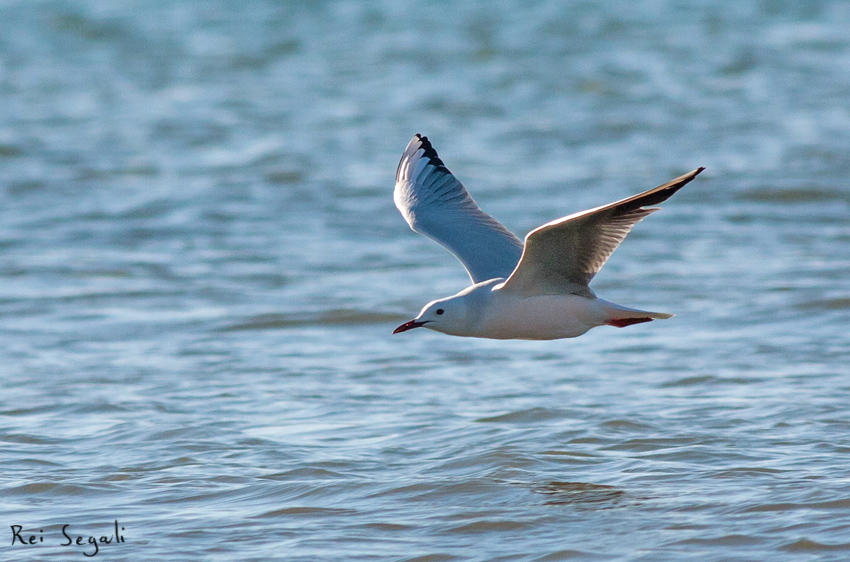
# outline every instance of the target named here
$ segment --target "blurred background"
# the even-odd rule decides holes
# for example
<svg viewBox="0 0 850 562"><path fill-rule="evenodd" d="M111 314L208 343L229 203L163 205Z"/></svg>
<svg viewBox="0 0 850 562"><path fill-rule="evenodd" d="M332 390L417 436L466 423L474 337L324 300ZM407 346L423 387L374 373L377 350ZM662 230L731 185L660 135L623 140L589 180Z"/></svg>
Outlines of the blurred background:
<svg viewBox="0 0 850 562"><path fill-rule="evenodd" d="M40 556L69 552L59 529L100 535L120 519L127 543L100 549L111 560L134 559L140 552L163 559L254 560L844 560L850 547L848 326L850 306L850 3L841 1L494 1L487 2L2 0L0 12L0 524L44 531L45 543L26 552ZM648 189L701 165L708 170L634 231L591 285L601 297L626 305L675 313L675 319L621 329L599 328L574 341L506 342L453 338L421 330L392 337L390 331L429 301L461 290L469 280L459 263L439 245L410 231L391 203L397 158L414 133L428 135L442 158L484 208L520 236L548 220ZM6 544L0 557L20 561L23 547Z"/></svg>

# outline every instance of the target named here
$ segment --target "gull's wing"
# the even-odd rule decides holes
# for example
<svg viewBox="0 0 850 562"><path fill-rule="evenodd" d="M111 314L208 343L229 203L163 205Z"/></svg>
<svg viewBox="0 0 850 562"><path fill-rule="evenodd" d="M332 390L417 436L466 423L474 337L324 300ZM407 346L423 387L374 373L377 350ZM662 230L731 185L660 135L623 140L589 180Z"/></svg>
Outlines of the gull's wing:
<svg viewBox="0 0 850 562"><path fill-rule="evenodd" d="M705 169L701 167L695 170L648 191L613 203L567 216L545 224L533 230L526 236L522 257L516 268L500 290L526 296L545 294L574 294L591 295L588 284L636 223L659 208L645 208L663 202Z"/></svg>
<svg viewBox="0 0 850 562"><path fill-rule="evenodd" d="M426 137L416 134L405 149L398 166L394 194L394 199L396 206L412 229L435 240L452 252L464 266L474 283L500 277L507 277L516 266L523 251L522 242L497 221L478 207L462 185L445 166Z"/></svg>

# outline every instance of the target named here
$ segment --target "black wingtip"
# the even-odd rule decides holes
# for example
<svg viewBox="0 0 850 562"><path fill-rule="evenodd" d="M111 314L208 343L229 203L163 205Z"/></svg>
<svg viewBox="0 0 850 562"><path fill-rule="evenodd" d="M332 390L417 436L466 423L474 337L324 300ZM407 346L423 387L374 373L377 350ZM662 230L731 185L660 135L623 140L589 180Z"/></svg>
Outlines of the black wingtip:
<svg viewBox="0 0 850 562"><path fill-rule="evenodd" d="M396 182L398 182L401 174L402 165L406 163L409 166L414 154L423 149L421 157L426 159L428 164L432 166L437 170L446 174L451 174L450 170L448 169L440 158L427 137L420 134L416 133L408 144L400 160L396 170Z"/></svg>
<svg viewBox="0 0 850 562"><path fill-rule="evenodd" d="M665 201L683 187L690 182L706 168L700 167L694 170L645 192L617 202L613 204L615 215L624 214L651 205L656 205Z"/></svg>
<svg viewBox="0 0 850 562"><path fill-rule="evenodd" d="M656 204L664 201L699 175L706 168L701 166L696 169L670 181L648 192L647 195L652 194L659 200L645 203L643 204Z"/></svg>
<svg viewBox="0 0 850 562"><path fill-rule="evenodd" d="M427 136L423 136L419 133L415 133L414 137L420 140L420 146L424 151L423 156L429 159L429 162L436 167L448 170L444 163L439 157L437 151L434 149Z"/></svg>

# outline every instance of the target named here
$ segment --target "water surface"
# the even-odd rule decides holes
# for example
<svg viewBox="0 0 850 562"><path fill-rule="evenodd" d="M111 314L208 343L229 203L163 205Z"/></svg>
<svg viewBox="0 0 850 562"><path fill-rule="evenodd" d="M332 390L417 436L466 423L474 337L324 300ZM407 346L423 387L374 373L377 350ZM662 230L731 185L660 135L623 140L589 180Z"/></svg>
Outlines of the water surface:
<svg viewBox="0 0 850 562"><path fill-rule="evenodd" d="M850 6L841 2L515 2L407 4L394 2L134 1L4 1L0 7L0 448L0 525L44 535L45 543L25 548L2 537L3 560L81 558L90 548L61 546L63 524L82 536L108 534L119 519L126 542L103 546L98 557L111 560L592 560L645 561L846 560L850 544L848 324L850 320ZM636 229L593 282L600 296L626 305L676 313L676 318L622 329L599 328L574 341L510 342L452 338L421 330L391 337L390 331L429 301L465 287L463 268L438 245L409 231L391 203L392 180L400 153L415 132L426 134L481 205L521 236L544 221L645 190L703 164L708 170Z"/></svg>

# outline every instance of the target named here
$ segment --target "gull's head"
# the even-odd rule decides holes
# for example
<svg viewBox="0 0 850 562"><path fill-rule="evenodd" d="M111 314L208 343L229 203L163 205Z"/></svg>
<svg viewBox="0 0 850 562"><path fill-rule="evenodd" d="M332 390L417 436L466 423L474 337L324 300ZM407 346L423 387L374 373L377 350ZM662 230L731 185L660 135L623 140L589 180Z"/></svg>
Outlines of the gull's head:
<svg viewBox="0 0 850 562"><path fill-rule="evenodd" d="M434 301L426 305L417 317L399 326L394 330L393 334L404 332L414 328L423 327L443 333L459 335L458 331L466 325L466 304L463 298L455 296Z"/></svg>

